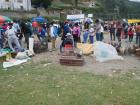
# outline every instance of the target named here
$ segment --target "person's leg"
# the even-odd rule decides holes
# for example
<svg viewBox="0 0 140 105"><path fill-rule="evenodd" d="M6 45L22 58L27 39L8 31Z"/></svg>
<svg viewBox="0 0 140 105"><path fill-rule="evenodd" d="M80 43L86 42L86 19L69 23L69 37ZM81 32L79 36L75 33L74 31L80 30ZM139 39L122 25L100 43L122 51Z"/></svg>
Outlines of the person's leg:
<svg viewBox="0 0 140 105"><path fill-rule="evenodd" d="M75 49L77 46L77 40L78 40L76 35L73 35L74 45ZM84 35L83 37L83 42L84 40Z"/></svg>
<svg viewBox="0 0 140 105"><path fill-rule="evenodd" d="M124 30L125 38L126 40L128 37L128 31L126 30Z"/></svg>
<svg viewBox="0 0 140 105"><path fill-rule="evenodd" d="M74 39L74 47L77 48L78 36L75 36Z"/></svg>
<svg viewBox="0 0 140 105"><path fill-rule="evenodd" d="M8 44L11 50L14 51L15 51L12 44L14 42L12 37L11 37L9 38L8 39Z"/></svg>
<svg viewBox="0 0 140 105"><path fill-rule="evenodd" d="M62 40L62 43L60 45L60 53L62 53L62 48L64 47L63 43L64 45L64 40Z"/></svg>
<svg viewBox="0 0 140 105"><path fill-rule="evenodd" d="M56 38L52 38L52 49L55 49L55 44Z"/></svg>
<svg viewBox="0 0 140 105"><path fill-rule="evenodd" d="M0 49L4 48L3 47L3 41L4 40L0 39Z"/></svg>
<svg viewBox="0 0 140 105"><path fill-rule="evenodd" d="M129 42L131 42L131 36L129 36Z"/></svg>
<svg viewBox="0 0 140 105"><path fill-rule="evenodd" d="M118 37L118 42L121 42L121 36L120 35L116 36Z"/></svg>
<svg viewBox="0 0 140 105"><path fill-rule="evenodd" d="M133 41L133 35L131 41L132 43Z"/></svg>
<svg viewBox="0 0 140 105"><path fill-rule="evenodd" d="M136 33L136 44L138 44L138 33Z"/></svg>
<svg viewBox="0 0 140 105"><path fill-rule="evenodd" d="M13 43L15 44L19 51L21 51L21 47L17 38L14 38L13 40L14 42Z"/></svg>
<svg viewBox="0 0 140 105"><path fill-rule="evenodd" d="M139 32L138 39L138 44L140 48L140 34Z"/></svg>
<svg viewBox="0 0 140 105"><path fill-rule="evenodd" d="M90 43L93 44L94 42L94 36L90 36Z"/></svg>
<svg viewBox="0 0 140 105"><path fill-rule="evenodd" d="M81 43L81 39L79 35L78 40L78 42Z"/></svg>
<svg viewBox="0 0 140 105"><path fill-rule="evenodd" d="M100 37L100 41L103 41L104 38L103 33L104 32L101 32Z"/></svg>
<svg viewBox="0 0 140 105"><path fill-rule="evenodd" d="M100 34L98 33L96 33L96 41L100 41Z"/></svg>
<svg viewBox="0 0 140 105"><path fill-rule="evenodd" d="M130 36L130 44L133 40L133 36Z"/></svg>
<svg viewBox="0 0 140 105"><path fill-rule="evenodd" d="M113 39L115 42L115 31L113 34Z"/></svg>
<svg viewBox="0 0 140 105"><path fill-rule="evenodd" d="M112 37L113 33L111 31L110 33L110 39L112 42Z"/></svg>
<svg viewBox="0 0 140 105"><path fill-rule="evenodd" d="M86 43L87 43L87 34L84 34L83 37L83 42Z"/></svg>
<svg viewBox="0 0 140 105"><path fill-rule="evenodd" d="M27 49L29 49L29 41L30 33L26 33L25 40L25 41L27 45Z"/></svg>
<svg viewBox="0 0 140 105"><path fill-rule="evenodd" d="M99 38L99 41L102 41L102 33L98 33L99 35L98 34Z"/></svg>
<svg viewBox="0 0 140 105"><path fill-rule="evenodd" d="M46 35L45 39L46 45L47 51L48 49L48 37Z"/></svg>

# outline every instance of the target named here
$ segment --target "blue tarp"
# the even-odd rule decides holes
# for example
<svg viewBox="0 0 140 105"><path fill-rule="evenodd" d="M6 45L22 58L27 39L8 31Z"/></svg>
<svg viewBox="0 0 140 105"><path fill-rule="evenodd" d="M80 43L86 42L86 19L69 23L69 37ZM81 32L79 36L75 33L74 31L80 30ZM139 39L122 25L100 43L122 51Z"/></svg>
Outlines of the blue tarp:
<svg viewBox="0 0 140 105"><path fill-rule="evenodd" d="M40 16L38 17L32 18L32 22L36 22L34 21L42 23L48 21L46 19Z"/></svg>

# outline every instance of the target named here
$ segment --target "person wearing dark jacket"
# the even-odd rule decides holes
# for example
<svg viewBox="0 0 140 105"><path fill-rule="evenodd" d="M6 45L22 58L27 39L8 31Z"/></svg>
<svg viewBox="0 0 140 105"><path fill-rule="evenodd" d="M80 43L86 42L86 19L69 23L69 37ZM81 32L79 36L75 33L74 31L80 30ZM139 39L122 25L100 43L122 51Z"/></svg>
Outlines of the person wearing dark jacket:
<svg viewBox="0 0 140 105"><path fill-rule="evenodd" d="M61 45L60 46L60 52L62 52L62 48L63 48L67 45L71 45L72 48L74 48L74 43L73 36L69 33L67 33L66 38L63 40Z"/></svg>
<svg viewBox="0 0 140 105"><path fill-rule="evenodd" d="M26 45L27 43L27 50L29 47L29 39L32 35L31 25L28 23L26 23L22 22L21 25L21 30L24 34L25 40Z"/></svg>

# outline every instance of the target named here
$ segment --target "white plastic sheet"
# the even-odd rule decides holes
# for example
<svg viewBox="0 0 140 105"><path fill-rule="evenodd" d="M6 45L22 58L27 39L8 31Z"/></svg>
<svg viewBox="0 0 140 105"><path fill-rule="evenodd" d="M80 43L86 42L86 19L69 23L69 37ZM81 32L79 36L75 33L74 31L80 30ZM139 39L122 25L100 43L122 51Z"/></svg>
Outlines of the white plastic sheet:
<svg viewBox="0 0 140 105"><path fill-rule="evenodd" d="M101 42L98 42L94 43L93 47L94 45L93 49L94 47L94 56L96 57L96 61L101 62L103 62L111 60L123 60L123 57L119 56L115 48L111 45Z"/></svg>
<svg viewBox="0 0 140 105"><path fill-rule="evenodd" d="M14 66L19 65L23 63L27 62L28 59L20 60L15 59L11 59L11 60L7 62L3 62L3 68L8 68Z"/></svg>

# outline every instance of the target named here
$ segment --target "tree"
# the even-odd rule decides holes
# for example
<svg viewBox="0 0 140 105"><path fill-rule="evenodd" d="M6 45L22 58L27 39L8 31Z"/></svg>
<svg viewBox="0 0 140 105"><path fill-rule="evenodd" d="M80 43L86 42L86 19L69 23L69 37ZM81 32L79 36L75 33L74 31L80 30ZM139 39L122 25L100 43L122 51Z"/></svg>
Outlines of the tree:
<svg viewBox="0 0 140 105"><path fill-rule="evenodd" d="M78 5L78 0L75 0L75 7L79 6Z"/></svg>
<svg viewBox="0 0 140 105"><path fill-rule="evenodd" d="M31 0L33 5L36 7L41 7L48 8L51 4L53 0Z"/></svg>

